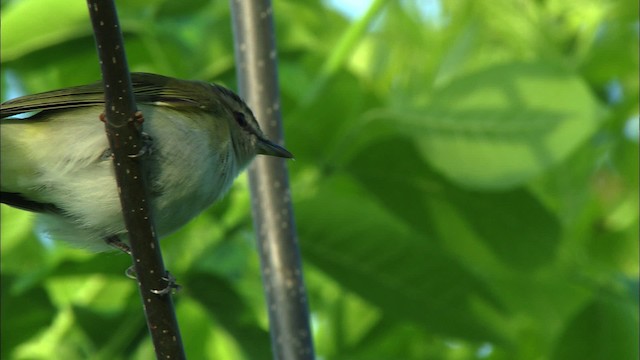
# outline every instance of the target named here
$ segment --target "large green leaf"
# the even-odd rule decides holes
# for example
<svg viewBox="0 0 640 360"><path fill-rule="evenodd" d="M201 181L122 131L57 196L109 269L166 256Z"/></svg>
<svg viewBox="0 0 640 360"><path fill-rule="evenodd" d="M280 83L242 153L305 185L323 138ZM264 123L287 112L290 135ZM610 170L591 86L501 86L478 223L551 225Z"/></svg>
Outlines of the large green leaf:
<svg viewBox="0 0 640 360"><path fill-rule="evenodd" d="M298 213L300 236L305 257L345 286L380 308L390 316L415 322L419 325L437 332L479 340L497 339L496 334L475 315L474 307L478 302L491 306L495 304L480 280L467 270L427 236L418 232L401 219L388 211L358 187L356 182L346 176L335 176L324 184L314 197L298 203L296 207Z"/></svg>
<svg viewBox="0 0 640 360"><path fill-rule="evenodd" d="M195 301L200 302L210 316L218 321L242 346L248 359L262 359L270 353L268 333L257 325L255 316L234 288L230 282L218 276L198 271L193 271L184 278L184 286ZM198 321L208 321L205 317Z"/></svg>
<svg viewBox="0 0 640 360"><path fill-rule="evenodd" d="M639 354L638 349L638 317L637 304L633 305L619 299L601 298L596 300L577 314L568 325L565 332L558 339L557 346L553 355L553 359L572 360L580 360L584 359L597 360L622 359L638 359Z"/></svg>
<svg viewBox="0 0 640 360"><path fill-rule="evenodd" d="M0 34L1 51L0 62L4 62L16 59L30 52L84 36L91 35L90 21L86 3L81 1L67 0L55 1L39 0L13 2L2 10L1 19L3 30Z"/></svg>
<svg viewBox="0 0 640 360"><path fill-rule="evenodd" d="M3 274L0 281L1 287L1 299L2 303L1 312L2 321L1 326L2 335L1 339L1 357L9 359L11 353L13 353L17 346L33 337L38 333L40 328L48 325L52 322L55 315L55 309L49 298L43 288L37 287L21 291L16 289L16 285L20 280L17 276ZM12 314L20 314L20 316L12 316Z"/></svg>
<svg viewBox="0 0 640 360"><path fill-rule="evenodd" d="M414 230L431 235L443 243L465 236L460 228L465 229L489 248L500 260L516 269L528 270L551 261L560 239L560 225L548 210L543 207L537 199L524 189L484 192L464 190L452 184L436 174L420 156L416 146L400 138L392 138L373 143L356 155L348 166L349 171L355 174L362 186L368 189L393 213L411 224ZM480 253L475 253L475 260L480 261ZM449 226L437 226L438 221ZM452 212L446 211L452 207Z"/></svg>
<svg viewBox="0 0 640 360"><path fill-rule="evenodd" d="M543 62L535 63L510 63L491 67L473 74L457 78L447 85L435 90L433 98L426 108L416 112L402 110L395 114L398 128L413 138L420 147L422 155L439 171L456 182L469 187L488 189L500 189L513 187L522 184L565 159L574 149L586 141L594 132L598 124L599 107L589 90L578 77L567 71Z"/></svg>

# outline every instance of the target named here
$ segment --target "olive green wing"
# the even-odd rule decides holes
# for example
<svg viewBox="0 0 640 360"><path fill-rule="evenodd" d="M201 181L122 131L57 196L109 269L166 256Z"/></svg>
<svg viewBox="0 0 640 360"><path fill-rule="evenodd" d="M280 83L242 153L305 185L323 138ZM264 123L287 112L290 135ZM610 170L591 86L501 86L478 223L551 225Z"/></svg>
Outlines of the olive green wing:
<svg viewBox="0 0 640 360"><path fill-rule="evenodd" d="M97 83L89 85L79 86L20 97L0 104L0 118L4 118L15 115L32 112L89 106L104 103L104 98L102 90L102 85Z"/></svg>
<svg viewBox="0 0 640 360"><path fill-rule="evenodd" d="M178 107L209 107L213 101L209 84L202 82L180 80L159 75L144 73L131 73L133 92L138 103L153 103ZM25 96L10 100L0 105L0 118L4 118L25 113L93 106L104 104L104 96L102 82L73 87Z"/></svg>

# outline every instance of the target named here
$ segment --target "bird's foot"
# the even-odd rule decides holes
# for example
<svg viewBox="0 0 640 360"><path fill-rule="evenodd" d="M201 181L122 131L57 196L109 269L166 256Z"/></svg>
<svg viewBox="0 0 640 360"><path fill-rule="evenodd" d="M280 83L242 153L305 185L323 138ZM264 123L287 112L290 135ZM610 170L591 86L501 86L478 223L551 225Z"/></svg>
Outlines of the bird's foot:
<svg viewBox="0 0 640 360"><path fill-rule="evenodd" d="M151 290L152 293L159 295L164 295L170 293L174 293L180 290L181 289L181 285L177 284L175 277L168 271L166 271L166 274L162 278L167 284L165 288L157 290Z"/></svg>
<svg viewBox="0 0 640 360"><path fill-rule="evenodd" d="M155 289L149 290L153 293L159 295L165 295L170 293L174 293L180 290L182 286L177 283L175 277L171 273L167 271L165 275L161 279L167 283L166 287L159 289ZM133 265L125 270L125 275L129 278L133 279L137 279L136 271Z"/></svg>
<svg viewBox="0 0 640 360"><path fill-rule="evenodd" d="M152 149L153 139L151 136L144 132L141 133L142 141L142 147L138 153L132 155L128 155L129 157L130 158L135 159L150 155L152 153Z"/></svg>
<svg viewBox="0 0 640 360"><path fill-rule="evenodd" d="M130 255L132 254L130 246L126 243L120 240L120 238L116 235L112 236L110 236L106 238L105 237L105 242L110 246L125 253L126 254Z"/></svg>

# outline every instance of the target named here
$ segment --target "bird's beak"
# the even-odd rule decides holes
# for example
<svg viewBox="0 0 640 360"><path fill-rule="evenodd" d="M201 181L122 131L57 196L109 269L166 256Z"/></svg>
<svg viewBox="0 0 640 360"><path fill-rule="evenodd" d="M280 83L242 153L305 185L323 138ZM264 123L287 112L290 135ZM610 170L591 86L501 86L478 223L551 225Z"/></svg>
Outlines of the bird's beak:
<svg viewBox="0 0 640 360"><path fill-rule="evenodd" d="M256 152L259 154L272 156L284 158L293 158L294 156L287 150L283 147L276 144L268 140L263 138L258 139L257 147L258 151Z"/></svg>

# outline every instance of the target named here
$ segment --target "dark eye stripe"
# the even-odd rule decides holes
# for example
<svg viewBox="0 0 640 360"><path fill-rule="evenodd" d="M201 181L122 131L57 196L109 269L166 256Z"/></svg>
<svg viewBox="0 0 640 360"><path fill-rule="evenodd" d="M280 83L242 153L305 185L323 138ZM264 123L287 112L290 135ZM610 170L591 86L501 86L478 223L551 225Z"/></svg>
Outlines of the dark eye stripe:
<svg viewBox="0 0 640 360"><path fill-rule="evenodd" d="M234 112L234 116L236 121L239 125L241 127L245 129L248 127L248 123L247 122L244 114L240 112Z"/></svg>

